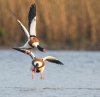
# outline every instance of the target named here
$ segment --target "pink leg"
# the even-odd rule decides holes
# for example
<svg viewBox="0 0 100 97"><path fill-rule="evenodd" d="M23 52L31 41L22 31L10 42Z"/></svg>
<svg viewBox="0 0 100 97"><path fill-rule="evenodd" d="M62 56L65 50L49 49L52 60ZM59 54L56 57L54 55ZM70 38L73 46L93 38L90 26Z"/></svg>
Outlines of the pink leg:
<svg viewBox="0 0 100 97"><path fill-rule="evenodd" d="M43 80L44 78L42 74L40 72L40 79Z"/></svg>
<svg viewBox="0 0 100 97"><path fill-rule="evenodd" d="M32 71L32 80L34 77L34 71Z"/></svg>

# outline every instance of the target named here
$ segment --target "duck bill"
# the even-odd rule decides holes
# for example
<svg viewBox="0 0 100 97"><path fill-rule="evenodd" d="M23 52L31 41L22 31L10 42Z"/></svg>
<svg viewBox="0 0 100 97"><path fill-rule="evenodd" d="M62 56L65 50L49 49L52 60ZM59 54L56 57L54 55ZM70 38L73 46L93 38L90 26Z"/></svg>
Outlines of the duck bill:
<svg viewBox="0 0 100 97"><path fill-rule="evenodd" d="M34 66L34 72L36 73L38 69L38 64Z"/></svg>
<svg viewBox="0 0 100 97"><path fill-rule="evenodd" d="M40 51L45 52L46 52L46 49L45 49L38 45L37 47Z"/></svg>
<svg viewBox="0 0 100 97"><path fill-rule="evenodd" d="M37 69L38 68L34 68L34 72L36 73Z"/></svg>

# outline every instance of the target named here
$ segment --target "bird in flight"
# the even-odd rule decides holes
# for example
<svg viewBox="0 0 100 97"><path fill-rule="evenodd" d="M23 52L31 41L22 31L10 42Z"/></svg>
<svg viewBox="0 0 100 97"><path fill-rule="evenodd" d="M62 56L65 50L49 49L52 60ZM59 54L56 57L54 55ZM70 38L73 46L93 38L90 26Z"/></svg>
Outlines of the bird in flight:
<svg viewBox="0 0 100 97"><path fill-rule="evenodd" d="M39 51L46 52L46 49L40 46L39 41L39 40L36 35L36 4L35 3L31 5L28 16L28 20L29 24L28 22L29 28L29 30L27 30L25 26L23 24L17 17L14 13L14 12L11 11L14 16L16 17L17 21L20 25L22 29L26 35L27 37L27 42L22 46L17 48L25 49L28 50L26 49L30 50L31 53L31 51L34 47L38 49Z"/></svg>
<svg viewBox="0 0 100 97"><path fill-rule="evenodd" d="M32 58L32 69L31 67L32 73L32 78L34 78L34 73L40 73L40 79L44 79L43 75L42 74L44 71L45 65L45 61L46 61L58 64L63 65L64 65L61 61L56 58L52 56L47 56L43 58L37 58L33 53L32 51L31 54L29 50L28 50L17 48L14 49L18 51L19 51L28 55Z"/></svg>

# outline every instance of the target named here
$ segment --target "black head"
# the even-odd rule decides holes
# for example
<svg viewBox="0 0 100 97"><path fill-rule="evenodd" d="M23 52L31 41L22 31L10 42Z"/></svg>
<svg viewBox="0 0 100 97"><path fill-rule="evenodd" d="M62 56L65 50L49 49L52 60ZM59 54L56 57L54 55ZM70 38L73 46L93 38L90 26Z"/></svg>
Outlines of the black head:
<svg viewBox="0 0 100 97"><path fill-rule="evenodd" d="M46 52L46 49L45 49L38 45L37 47L40 51L45 52Z"/></svg>
<svg viewBox="0 0 100 97"><path fill-rule="evenodd" d="M33 66L36 68L40 67L39 66L39 64L37 62L36 65Z"/></svg>

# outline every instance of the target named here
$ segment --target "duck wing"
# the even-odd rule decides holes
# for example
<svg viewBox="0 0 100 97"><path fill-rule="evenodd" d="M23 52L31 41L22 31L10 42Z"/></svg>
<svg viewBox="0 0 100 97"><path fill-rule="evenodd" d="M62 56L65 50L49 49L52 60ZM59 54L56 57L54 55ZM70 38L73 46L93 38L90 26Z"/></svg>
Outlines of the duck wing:
<svg viewBox="0 0 100 97"><path fill-rule="evenodd" d="M34 36L32 37L36 36L36 7L35 3L31 5L28 16L29 24L29 28L30 36Z"/></svg>
<svg viewBox="0 0 100 97"><path fill-rule="evenodd" d="M28 39L30 38L29 32L28 31L24 25L23 25L21 21L17 19L18 22L22 28Z"/></svg>
<svg viewBox="0 0 100 97"><path fill-rule="evenodd" d="M29 55L32 59L36 57L35 56L32 51L29 50L31 49L27 49L17 48L12 48L23 53Z"/></svg>
<svg viewBox="0 0 100 97"><path fill-rule="evenodd" d="M61 61L56 58L52 56L47 56L43 58L44 62L46 60L47 61L58 64L63 65L64 65Z"/></svg>

